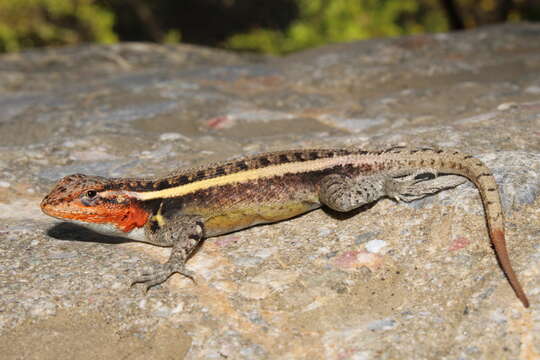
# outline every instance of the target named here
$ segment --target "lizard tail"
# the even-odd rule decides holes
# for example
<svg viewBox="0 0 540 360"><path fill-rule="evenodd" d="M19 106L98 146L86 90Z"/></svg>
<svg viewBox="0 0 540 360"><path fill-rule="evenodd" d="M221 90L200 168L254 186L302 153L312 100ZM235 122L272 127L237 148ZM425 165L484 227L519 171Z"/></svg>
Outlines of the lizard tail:
<svg viewBox="0 0 540 360"><path fill-rule="evenodd" d="M529 306L529 301L511 265L507 251L504 232L503 228L495 228L490 230L490 236L498 258L500 265L505 273L508 279L510 284L517 296L525 307L528 308Z"/></svg>
<svg viewBox="0 0 540 360"><path fill-rule="evenodd" d="M480 193L486 216L486 220L490 237L499 263L516 295L525 307L529 307L529 301L512 267L506 246L504 224L504 219L498 186L491 172L485 164L480 160L469 155L453 152L441 156L441 165L450 167L450 170L457 172L466 177L475 184Z"/></svg>
<svg viewBox="0 0 540 360"><path fill-rule="evenodd" d="M404 167L412 165L416 168L432 168L436 170L440 173L453 174L464 176L474 183L480 193L483 205L490 238L494 248L499 264L506 276L510 284L516 295L525 307L529 307L529 302L525 293L512 267L506 246L505 235L504 219L498 186L489 168L480 160L472 156L456 151L447 151L428 148L426 149L414 149L410 151L410 155L414 154L415 160L408 159L396 162Z"/></svg>

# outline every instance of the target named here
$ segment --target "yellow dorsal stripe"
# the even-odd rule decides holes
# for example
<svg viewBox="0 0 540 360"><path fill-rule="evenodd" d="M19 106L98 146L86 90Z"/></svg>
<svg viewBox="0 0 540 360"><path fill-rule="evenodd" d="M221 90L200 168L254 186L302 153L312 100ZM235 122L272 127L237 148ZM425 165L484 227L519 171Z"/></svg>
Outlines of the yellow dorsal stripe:
<svg viewBox="0 0 540 360"><path fill-rule="evenodd" d="M277 176L281 176L288 173L301 173L301 172L322 170L329 167L349 164L358 159L358 155L348 155L329 158L273 165L257 169L246 170L231 174L215 177L161 190L146 192L139 192L132 195L141 200L150 200L160 198L169 198L181 196L201 190L223 185L238 183ZM366 157L362 161L369 161Z"/></svg>

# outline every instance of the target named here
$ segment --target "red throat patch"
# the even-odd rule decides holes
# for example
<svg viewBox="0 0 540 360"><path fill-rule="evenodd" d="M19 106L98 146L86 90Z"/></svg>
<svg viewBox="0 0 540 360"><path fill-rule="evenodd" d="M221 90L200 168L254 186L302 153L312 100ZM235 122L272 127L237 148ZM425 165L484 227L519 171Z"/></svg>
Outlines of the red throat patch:
<svg viewBox="0 0 540 360"><path fill-rule="evenodd" d="M144 210L138 206L133 204L127 208L125 212L119 219L116 223L117 227L124 232L129 232L136 228L142 227L146 224L148 217L148 213Z"/></svg>

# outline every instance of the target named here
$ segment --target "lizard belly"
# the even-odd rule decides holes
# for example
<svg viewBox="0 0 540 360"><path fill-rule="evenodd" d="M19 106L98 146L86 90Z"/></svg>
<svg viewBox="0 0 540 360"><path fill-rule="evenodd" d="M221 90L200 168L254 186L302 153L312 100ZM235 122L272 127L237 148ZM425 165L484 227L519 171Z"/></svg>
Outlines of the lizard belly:
<svg viewBox="0 0 540 360"><path fill-rule="evenodd" d="M231 232L249 227L254 225L275 222L287 219L304 213L317 208L321 205L313 202L287 202L289 203L269 204L264 205L260 204L256 205L235 207L228 209L200 209L185 209L184 213L200 215L204 218L205 232L207 237Z"/></svg>

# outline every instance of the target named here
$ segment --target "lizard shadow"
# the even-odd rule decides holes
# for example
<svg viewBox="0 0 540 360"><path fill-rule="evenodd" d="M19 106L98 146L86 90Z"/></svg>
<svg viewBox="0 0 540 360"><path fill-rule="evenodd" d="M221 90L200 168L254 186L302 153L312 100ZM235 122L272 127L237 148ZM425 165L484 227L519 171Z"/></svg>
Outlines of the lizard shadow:
<svg viewBox="0 0 540 360"><path fill-rule="evenodd" d="M333 218L340 220L345 220L355 216L366 211L370 209L374 206L376 205L377 201L376 201L369 203L347 212L340 212L332 209L326 206L322 206L322 210L327 214Z"/></svg>
<svg viewBox="0 0 540 360"><path fill-rule="evenodd" d="M108 244L118 244L130 242L134 242L132 240L120 237L101 234L79 225L66 222L57 224L47 230L47 235L52 237L58 240L69 241L92 242Z"/></svg>

